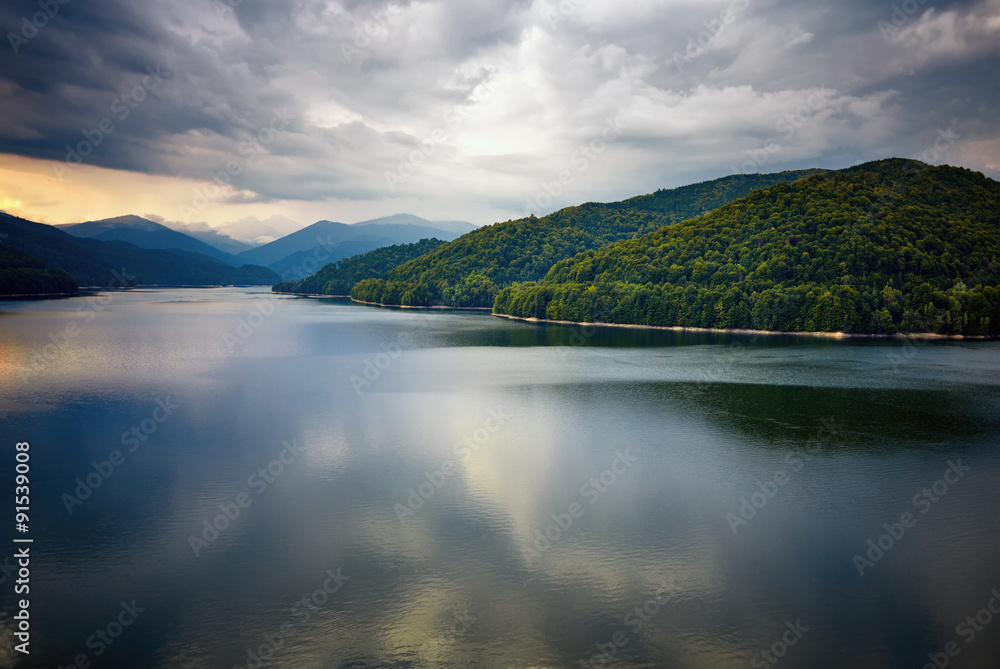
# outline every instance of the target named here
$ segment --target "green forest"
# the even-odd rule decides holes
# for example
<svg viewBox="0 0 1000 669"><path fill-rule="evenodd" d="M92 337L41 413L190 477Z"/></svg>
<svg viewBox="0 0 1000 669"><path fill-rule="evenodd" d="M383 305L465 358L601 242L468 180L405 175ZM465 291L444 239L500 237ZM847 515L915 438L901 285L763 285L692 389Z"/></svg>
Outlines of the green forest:
<svg viewBox="0 0 1000 669"><path fill-rule="evenodd" d="M79 286L73 276L64 271L49 269L38 260L5 244L0 243L0 295L76 294Z"/></svg>
<svg viewBox="0 0 1000 669"><path fill-rule="evenodd" d="M542 279L502 288L495 301L494 313L556 320L692 327L867 333L901 333L920 332L969 335L1000 335L1000 183L970 170L947 166L933 167L911 160L889 159L765 188L700 217L558 261Z"/></svg>
<svg viewBox="0 0 1000 669"><path fill-rule="evenodd" d="M319 295L336 295L347 296L358 282L364 279L381 278L391 269L405 262L434 250L445 243L440 239L422 239L416 243L386 246L325 265L314 274L302 280L281 282L272 287L273 292Z"/></svg>
<svg viewBox="0 0 1000 669"><path fill-rule="evenodd" d="M477 229L393 269L381 277L369 277L354 286L350 297L360 301L394 305L421 306L491 307L501 289L516 282L541 280L556 262L586 250L599 248L620 240L628 239L707 212L761 188L818 174L825 170L803 170L763 175L736 175L641 196L614 203L589 203L563 209L541 218L531 217L503 222Z"/></svg>

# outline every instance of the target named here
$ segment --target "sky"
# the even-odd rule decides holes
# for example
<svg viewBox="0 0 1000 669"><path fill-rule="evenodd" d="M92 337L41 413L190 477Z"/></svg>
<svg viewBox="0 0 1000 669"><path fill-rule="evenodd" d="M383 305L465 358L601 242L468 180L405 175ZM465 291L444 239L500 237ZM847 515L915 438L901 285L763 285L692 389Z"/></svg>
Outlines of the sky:
<svg viewBox="0 0 1000 669"><path fill-rule="evenodd" d="M964 166L1000 179L1000 0L848 0L813 2L774 0L474 0L377 2L320 0L7 0L0 10L0 210L47 223L69 223L128 214L214 226L248 216L286 216L305 225L321 219L351 222L404 212L434 220L455 219L482 225L590 201L610 201L741 172L771 172L812 167L838 168L891 156Z"/></svg>

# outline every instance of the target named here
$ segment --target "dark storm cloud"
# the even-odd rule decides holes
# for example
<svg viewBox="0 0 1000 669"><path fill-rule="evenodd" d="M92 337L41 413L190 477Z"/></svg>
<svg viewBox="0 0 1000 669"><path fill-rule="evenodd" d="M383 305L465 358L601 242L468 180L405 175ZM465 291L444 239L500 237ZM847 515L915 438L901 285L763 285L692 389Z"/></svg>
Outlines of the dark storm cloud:
<svg viewBox="0 0 1000 669"><path fill-rule="evenodd" d="M956 163L966 152L996 164L1000 3L994 0L829 3L751 0L704 2L573 0L383 3L283 0L175 0L159 3L55 1L58 11L29 39L13 39L40 9L37 1L5 3L0 10L7 51L0 60L1 152L63 162L70 148L95 144L83 161L91 165L205 180L231 165L224 201L376 199L408 193L426 197L488 199L514 211L544 182L569 164L578 147L598 136L607 120L619 115L627 129L615 145L578 175L579 192L566 192L567 202L632 194L615 190L623 183L638 191L728 173L773 138L780 144L759 166L761 171L787 166L837 166L890 155L915 155L934 142L937 131L953 126L957 138L944 158ZM406 169L414 173L388 189L386 174ZM97 134L104 119L114 124L114 131Z"/></svg>

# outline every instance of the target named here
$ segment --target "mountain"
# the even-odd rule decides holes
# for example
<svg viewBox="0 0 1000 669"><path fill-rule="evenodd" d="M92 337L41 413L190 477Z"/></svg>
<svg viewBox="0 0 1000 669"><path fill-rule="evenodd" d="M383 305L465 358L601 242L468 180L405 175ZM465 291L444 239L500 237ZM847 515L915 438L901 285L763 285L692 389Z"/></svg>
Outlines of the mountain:
<svg viewBox="0 0 1000 669"><path fill-rule="evenodd" d="M148 219L133 215L112 218L75 224L55 226L75 236L112 242L122 241L144 249L178 249L198 253L212 257L234 266L243 264L232 255L224 252L204 242Z"/></svg>
<svg viewBox="0 0 1000 669"><path fill-rule="evenodd" d="M115 266L93 252L80 246L81 240L53 226L33 222L0 212L0 233L7 244L41 261L45 266L64 270L70 273L83 286L108 286L115 280L114 272Z"/></svg>
<svg viewBox="0 0 1000 669"><path fill-rule="evenodd" d="M288 235L300 229L302 225L286 217L276 215L262 221L252 216L218 226L217 231L221 234L248 244L253 247L264 245Z"/></svg>
<svg viewBox="0 0 1000 669"><path fill-rule="evenodd" d="M335 262L324 265L318 272L300 281L285 281L273 287L273 292L280 292L306 294L349 295L354 285L364 279L380 278L393 268L405 262L431 251L446 242L436 239L422 239L418 243L383 247L379 248Z"/></svg>
<svg viewBox="0 0 1000 669"><path fill-rule="evenodd" d="M286 281L303 279L314 273L325 264L334 262L360 254L388 246L388 239L383 237L373 237L348 241L337 244L304 250L293 253L269 265L269 268L281 276L282 280Z"/></svg>
<svg viewBox="0 0 1000 669"><path fill-rule="evenodd" d="M494 313L561 320L668 326L866 333L927 333L1000 336L1000 183L967 169L946 166L934 167L912 160L888 159L762 189L703 216L555 263L541 282L517 284L500 292L494 305Z"/></svg>
<svg viewBox="0 0 1000 669"><path fill-rule="evenodd" d="M15 295L58 295L77 294L78 284L71 274L60 270L47 269L42 262L6 244L0 243L0 296Z"/></svg>
<svg viewBox="0 0 1000 669"><path fill-rule="evenodd" d="M434 237L448 240L456 238L457 233L435 228L432 223L404 214L408 222L414 219L424 222L385 223L383 218L352 225L323 220L258 248L243 252L237 256L241 261L270 266L293 254L319 248L321 253L342 243L350 241L367 242L371 248L396 244L417 242L421 239Z"/></svg>
<svg viewBox="0 0 1000 669"><path fill-rule="evenodd" d="M224 234L204 223L198 224L185 224L165 221L163 224L173 230L187 235L232 256L255 247L259 244L249 243L235 239Z"/></svg>
<svg viewBox="0 0 1000 669"><path fill-rule="evenodd" d="M385 224L406 225L415 225L433 228L458 235L464 234L478 227L468 221L430 221L414 215L404 213L358 222L353 225Z"/></svg>
<svg viewBox="0 0 1000 669"><path fill-rule="evenodd" d="M476 229L426 255L408 262L390 271L385 278L358 282L351 296L369 302L423 306L434 304L489 307L501 288L515 282L541 279L554 263L588 249L594 249L699 215L759 189L782 182L793 181L825 172L814 169L774 174L736 175L606 204L590 203L561 210L540 219L533 216Z"/></svg>
<svg viewBox="0 0 1000 669"><path fill-rule="evenodd" d="M143 249L127 242L75 237L53 226L37 223L5 214L0 214L0 234L7 244L39 260L51 268L64 270L73 276L81 286L100 286L122 285L122 279L131 284L148 285L262 285L275 283L280 278L269 269L248 264L237 268L211 257L198 253L175 249L169 250Z"/></svg>

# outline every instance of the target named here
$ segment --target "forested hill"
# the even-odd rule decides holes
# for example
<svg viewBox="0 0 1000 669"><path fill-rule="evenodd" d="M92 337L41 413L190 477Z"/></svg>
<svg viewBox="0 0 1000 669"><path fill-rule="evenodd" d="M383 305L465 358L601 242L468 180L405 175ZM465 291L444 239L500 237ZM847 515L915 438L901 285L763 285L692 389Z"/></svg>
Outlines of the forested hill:
<svg viewBox="0 0 1000 669"><path fill-rule="evenodd" d="M695 327L870 333L917 332L974 335L1000 335L1000 183L970 170L947 166L933 167L914 161L890 158L761 190L701 217L558 262L540 283L523 283L501 291L494 306L494 313L562 320Z"/></svg>
<svg viewBox="0 0 1000 669"><path fill-rule="evenodd" d="M78 285L73 276L64 271L49 269L38 260L6 244L0 243L0 295L43 295L74 294L78 293Z"/></svg>
<svg viewBox="0 0 1000 669"><path fill-rule="evenodd" d="M773 174L736 175L606 204L592 203L566 208L542 218L532 217L500 223L478 229L392 270L385 278L360 281L351 292L353 299L386 304L468 306L491 307L500 289L515 282L541 279L555 262L589 249L594 249L705 213L758 189L824 172L819 169Z"/></svg>
<svg viewBox="0 0 1000 669"><path fill-rule="evenodd" d="M122 241L109 241L75 237L53 226L34 222L0 212L0 234L6 244L42 262L47 267L68 272L82 286L119 286L124 281L139 285L271 285L280 277L272 271L261 266L247 265L238 268L208 256L179 249L144 249Z"/></svg>
<svg viewBox="0 0 1000 669"><path fill-rule="evenodd" d="M355 284L360 280L372 278L381 278L391 269L407 261L425 254L443 245L444 241L433 238L423 239L416 243L395 245L379 248L335 262L326 264L315 273L302 280L281 282L272 288L273 292L307 294L338 295L349 295Z"/></svg>

